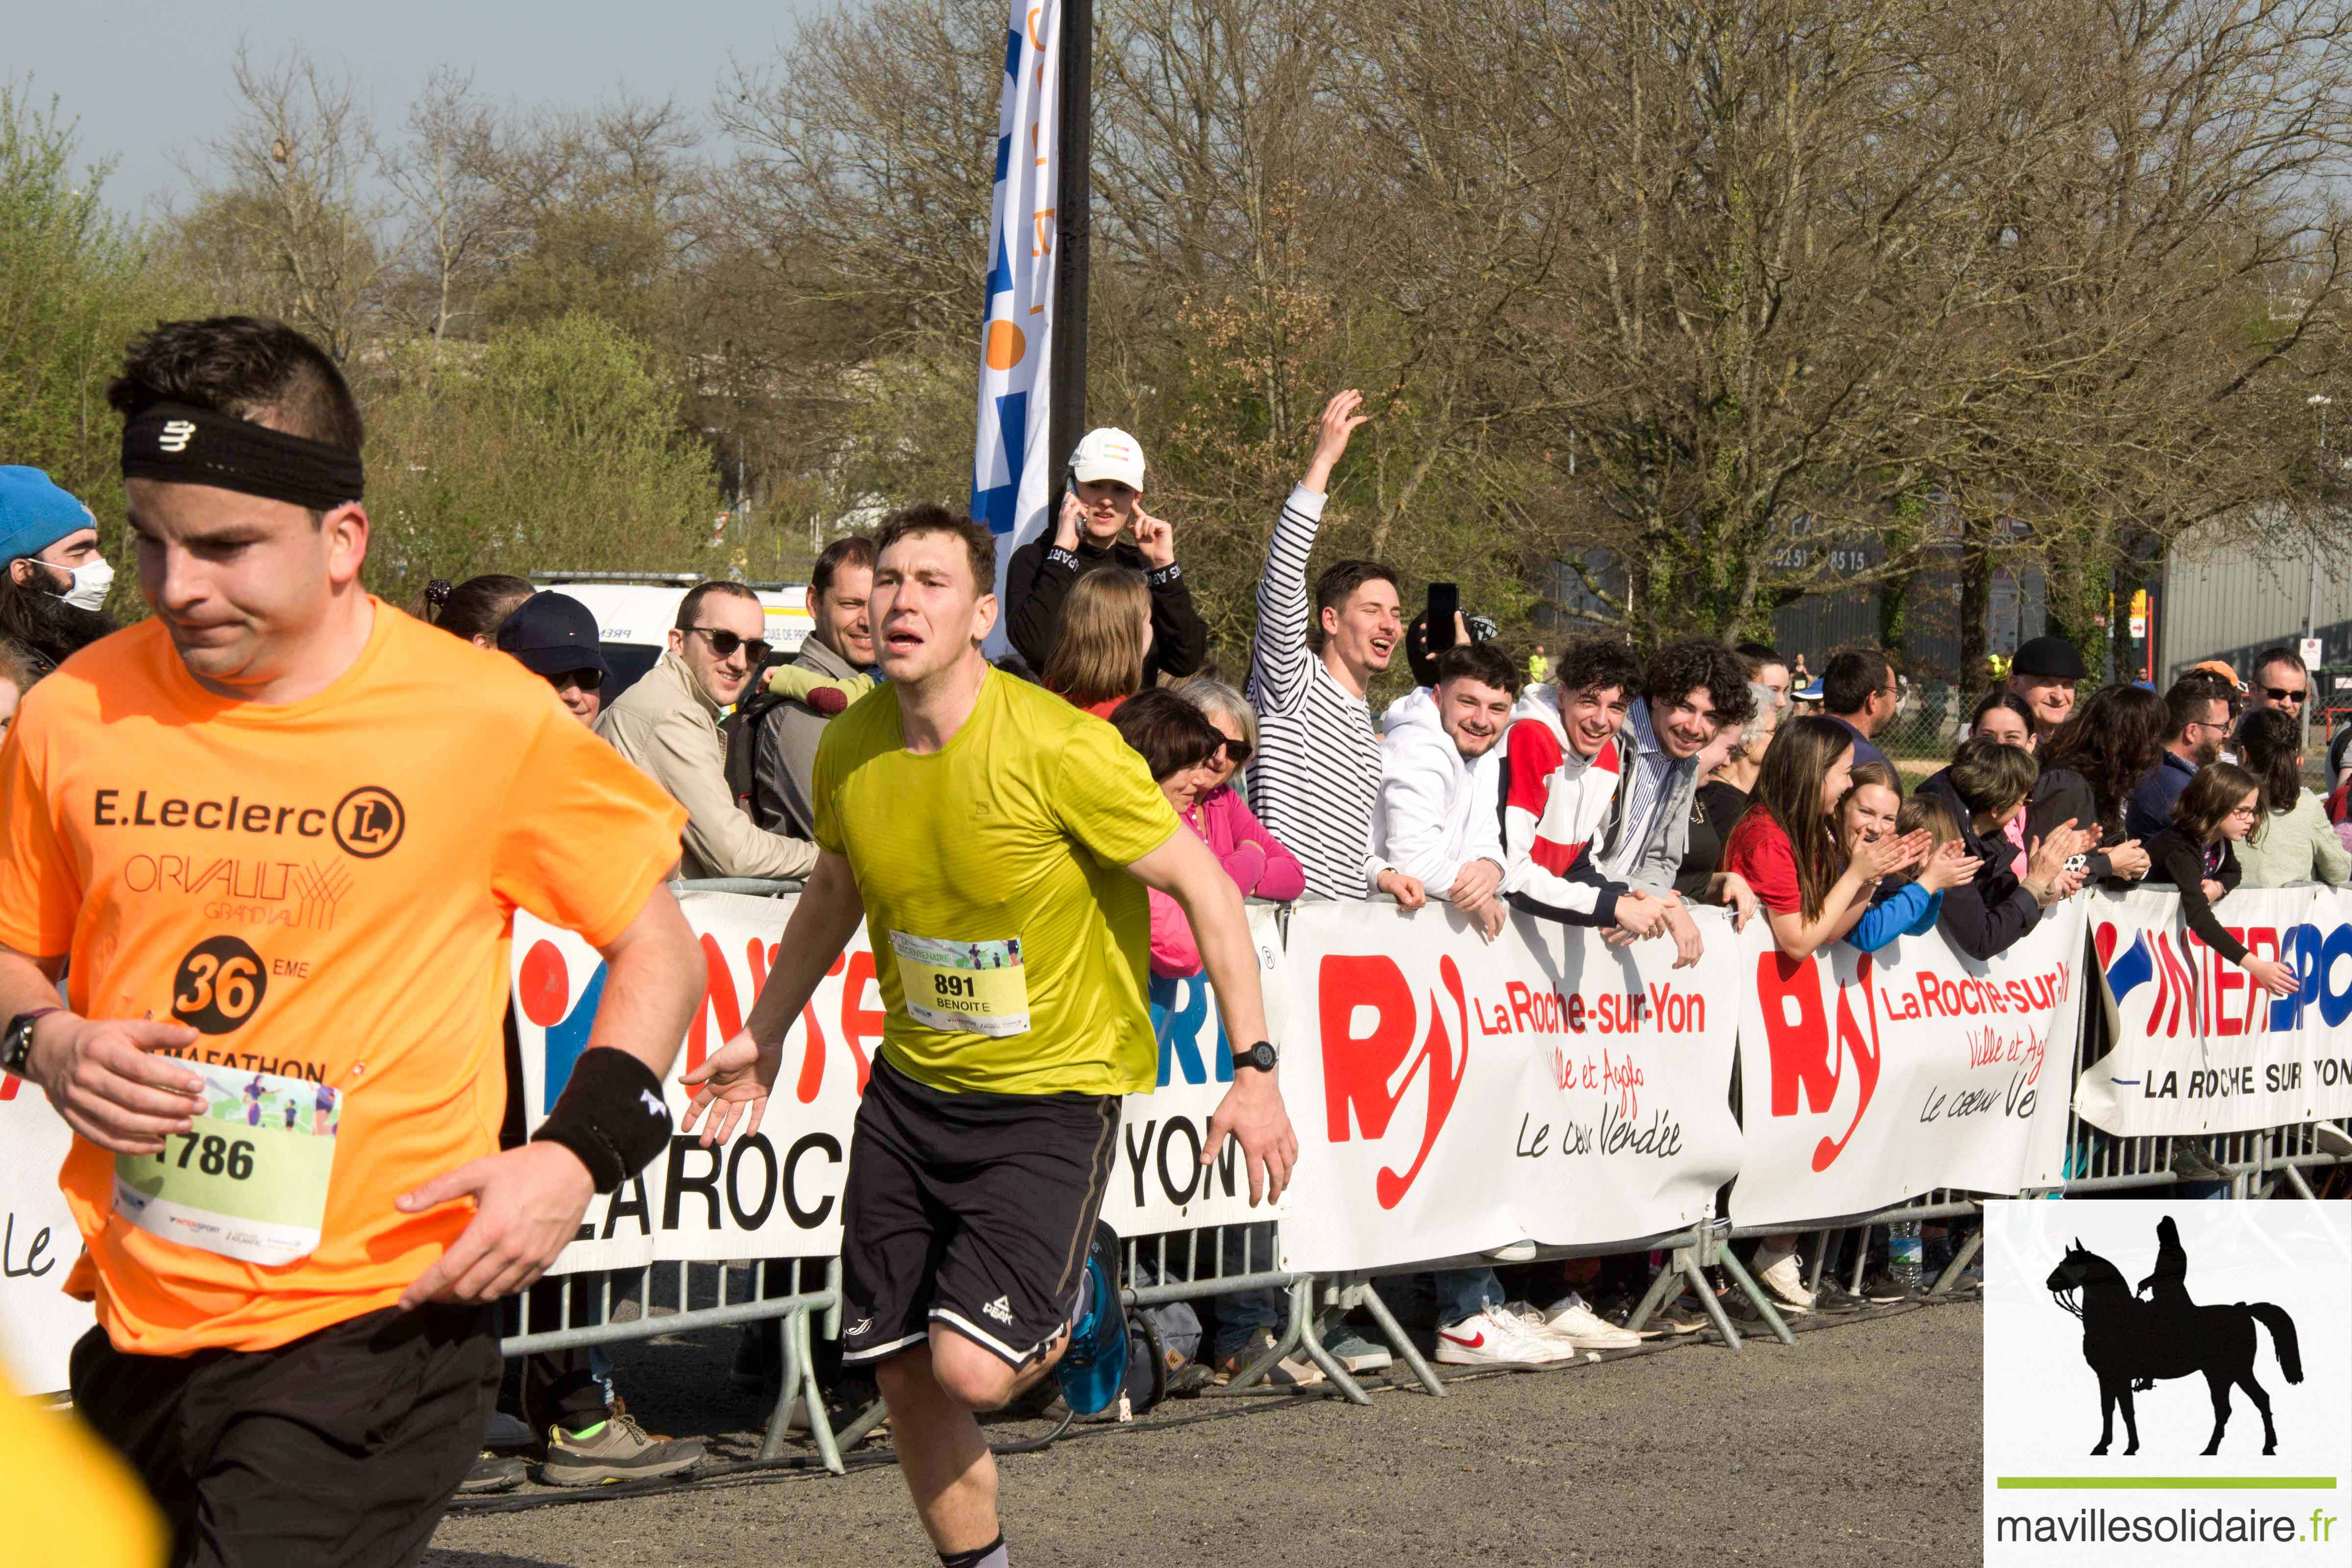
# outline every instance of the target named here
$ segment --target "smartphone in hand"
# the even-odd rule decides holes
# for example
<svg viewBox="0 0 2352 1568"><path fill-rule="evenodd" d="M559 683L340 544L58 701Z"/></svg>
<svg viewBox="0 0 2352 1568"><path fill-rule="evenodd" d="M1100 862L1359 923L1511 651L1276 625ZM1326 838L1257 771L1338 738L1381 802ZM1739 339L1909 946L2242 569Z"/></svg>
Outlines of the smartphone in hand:
<svg viewBox="0 0 2352 1568"><path fill-rule="evenodd" d="M1455 622L1459 608L1458 584L1448 583L1432 583L1429 586L1425 624L1425 644L1429 653L1433 656L1448 651L1455 642Z"/></svg>

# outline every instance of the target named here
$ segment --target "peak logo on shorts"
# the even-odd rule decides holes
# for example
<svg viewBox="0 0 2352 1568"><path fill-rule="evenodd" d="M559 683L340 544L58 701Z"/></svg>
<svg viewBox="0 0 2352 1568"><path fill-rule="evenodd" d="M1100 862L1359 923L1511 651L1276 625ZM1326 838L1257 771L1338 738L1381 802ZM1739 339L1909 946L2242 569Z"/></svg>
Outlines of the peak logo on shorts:
<svg viewBox="0 0 2352 1568"><path fill-rule="evenodd" d="M93 792L91 820L96 827L161 827L279 837L331 838L347 853L361 860L380 858L396 846L404 833L404 810L395 795L379 786L369 785L352 790L333 808L247 798L238 794L226 799L196 799L142 789L101 788Z"/></svg>

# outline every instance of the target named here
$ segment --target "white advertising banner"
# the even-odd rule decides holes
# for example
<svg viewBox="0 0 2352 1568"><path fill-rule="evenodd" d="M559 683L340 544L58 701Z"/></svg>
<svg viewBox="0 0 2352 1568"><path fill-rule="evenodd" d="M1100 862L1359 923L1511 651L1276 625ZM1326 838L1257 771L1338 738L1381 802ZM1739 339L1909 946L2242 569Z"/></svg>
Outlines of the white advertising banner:
<svg viewBox="0 0 2352 1568"><path fill-rule="evenodd" d="M0 1368L20 1394L49 1394L66 1389L70 1347L96 1322L92 1306L62 1294L61 1284L82 1251L80 1237L57 1181L72 1137L40 1089L13 1076L0 1075Z"/></svg>
<svg viewBox="0 0 2352 1568"><path fill-rule="evenodd" d="M829 1256L841 1245L841 1194L856 1112L886 1020L863 928L828 973L784 1044L782 1070L756 1135L706 1149L697 1134L674 1134L668 1151L615 1193L593 1199L580 1233L552 1272L634 1268L654 1259L699 1261ZM1118 1164L1102 1212L1122 1237L1278 1215L1282 1209L1248 1206L1246 1179L1231 1143L1213 1171L1200 1165L1210 1116L1231 1079L1230 1052L1206 984L1199 979L1155 982L1152 1012L1160 1041L1159 1092L1129 1097L1123 1112ZM595 952L576 937L519 913L513 947L515 1000L529 1121L543 1121L586 1043L604 973ZM688 1097L677 1079L738 1031L775 956L795 900L689 892L679 900L706 957L708 988L665 1089L674 1116L682 1120ZM1251 911L1265 988L1279 995L1283 963L1271 907Z"/></svg>
<svg viewBox="0 0 2352 1568"><path fill-rule="evenodd" d="M2085 1121L2117 1136L2219 1134L2352 1115L2352 896L2340 889L2297 887L2233 891L2214 907L2217 920L2254 953L2286 963L2298 979L2294 994L2275 999L2187 929L2174 891L2146 889L2096 898L2090 918L2115 1049L2085 1067L2076 1088L2076 1109Z"/></svg>
<svg viewBox="0 0 2352 1568"><path fill-rule="evenodd" d="M1750 922L1736 990L1741 1004L1740 1056L1746 1157L1730 1197L1731 1218L1740 1226L1801 1222L1867 1212L1939 1188L2002 1194L2060 1182L2069 1072L2078 1035L2084 946L2083 900L2056 905L2015 945L1987 964L1962 956L1937 932L1900 939L1869 956L1839 943L1796 964L1780 956L1762 921Z"/></svg>
<svg viewBox="0 0 2352 1568"><path fill-rule="evenodd" d="M1484 1251L1526 1238L1557 1246L1644 1237L1711 1216L1717 1190L1738 1167L1741 1140L1727 1102L1740 945L1717 911L1700 910L1706 954L1695 968L1673 969L1674 948L1661 940L1612 949L1591 932L1518 915L1491 946L1449 907L1433 904L1408 915L1382 902L1310 902L1295 910L1286 948L1296 1041L1281 1068L1285 1095L1303 1151L1289 1203L1298 1220L1281 1233L1286 1268L1346 1271Z"/></svg>

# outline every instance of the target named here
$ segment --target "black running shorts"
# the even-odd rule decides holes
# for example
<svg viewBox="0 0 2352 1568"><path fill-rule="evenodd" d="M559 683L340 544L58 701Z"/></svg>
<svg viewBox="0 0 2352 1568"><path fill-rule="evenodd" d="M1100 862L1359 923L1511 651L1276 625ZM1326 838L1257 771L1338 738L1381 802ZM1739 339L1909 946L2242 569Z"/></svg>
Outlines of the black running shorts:
<svg viewBox="0 0 2352 1568"><path fill-rule="evenodd" d="M291 1568L303 1564L395 1568L419 1561L446 1505L475 1460L491 1413L501 1368L494 1308L432 1305L416 1311L380 1310L265 1352L204 1351L181 1358L117 1352L100 1328L75 1345L69 1375L77 1409L126 1460L160 1507L174 1536L172 1562L182 1568Z"/></svg>
<svg viewBox="0 0 2352 1568"><path fill-rule="evenodd" d="M1085 1094L1014 1095L943 1092L914 1081L877 1056L856 1120L844 1194L842 1352L845 1363L871 1363L926 1340L933 1321L952 1329L1019 1369L1038 1359L1065 1328L1076 1303L1093 1229L1113 1166L1120 1100Z"/></svg>

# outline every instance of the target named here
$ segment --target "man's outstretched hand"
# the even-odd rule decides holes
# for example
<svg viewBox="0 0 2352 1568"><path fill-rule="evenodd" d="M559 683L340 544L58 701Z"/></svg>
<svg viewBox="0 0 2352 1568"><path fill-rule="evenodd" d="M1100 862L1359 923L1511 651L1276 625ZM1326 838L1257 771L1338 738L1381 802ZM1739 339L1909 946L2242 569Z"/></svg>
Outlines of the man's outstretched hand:
<svg viewBox="0 0 2352 1568"><path fill-rule="evenodd" d="M1297 1156L1297 1142L1273 1073L1244 1068L1236 1070L1234 1082L1212 1115L1201 1164L1205 1168L1213 1167L1228 1134L1241 1146L1252 1205L1276 1201L1288 1184Z"/></svg>
<svg viewBox="0 0 2352 1568"><path fill-rule="evenodd" d="M690 1133L708 1112L709 1118L700 1140L705 1147L728 1141L740 1120L746 1138L757 1133L779 1068L782 1050L763 1051L747 1030L740 1032L699 1066L681 1074L681 1083L692 1092L679 1128Z"/></svg>

